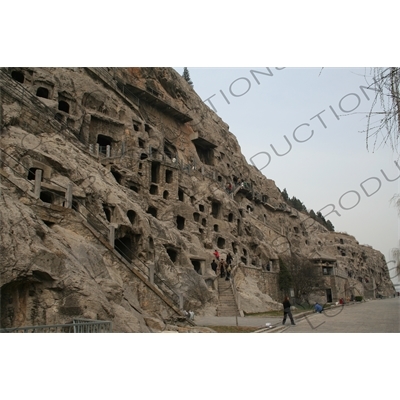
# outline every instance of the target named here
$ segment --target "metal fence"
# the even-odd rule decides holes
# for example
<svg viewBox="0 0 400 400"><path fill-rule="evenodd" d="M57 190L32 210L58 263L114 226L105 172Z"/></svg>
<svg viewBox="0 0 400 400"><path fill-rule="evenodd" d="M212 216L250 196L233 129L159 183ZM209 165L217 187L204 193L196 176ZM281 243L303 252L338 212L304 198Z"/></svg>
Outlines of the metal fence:
<svg viewBox="0 0 400 400"><path fill-rule="evenodd" d="M86 319L74 319L72 323L68 324L43 325L7 328L0 328L0 333L112 333L112 322L108 321L102 321Z"/></svg>

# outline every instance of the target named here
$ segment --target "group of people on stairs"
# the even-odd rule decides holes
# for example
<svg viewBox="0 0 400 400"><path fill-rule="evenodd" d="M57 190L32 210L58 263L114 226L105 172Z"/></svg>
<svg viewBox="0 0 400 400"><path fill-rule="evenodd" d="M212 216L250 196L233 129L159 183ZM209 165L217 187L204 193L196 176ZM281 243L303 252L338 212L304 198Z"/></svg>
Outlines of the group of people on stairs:
<svg viewBox="0 0 400 400"><path fill-rule="evenodd" d="M217 249L216 249L213 254L215 257L211 263L211 267L217 276L219 276L223 279L225 276L225 280L229 280L231 276L232 266L233 256L229 253L227 254L226 259L227 260L222 259Z"/></svg>

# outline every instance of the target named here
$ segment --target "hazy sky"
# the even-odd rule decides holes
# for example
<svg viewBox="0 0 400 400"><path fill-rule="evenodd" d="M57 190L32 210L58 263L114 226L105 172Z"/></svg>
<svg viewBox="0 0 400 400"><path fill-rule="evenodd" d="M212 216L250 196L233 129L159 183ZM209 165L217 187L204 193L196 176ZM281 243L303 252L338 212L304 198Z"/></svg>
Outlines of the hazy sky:
<svg viewBox="0 0 400 400"><path fill-rule="evenodd" d="M66 5L42 0L31 2L18 2L18 14L14 2L1 2L3 19L1 25L3 65L80 66L162 66L187 64L207 66L265 64L277 59L280 65L398 65L398 39L398 14L394 11L392 2L366 3L337 1L324 7L317 1L269 2L261 7L259 2L233 3L227 7L225 2L142 2L128 3L116 0L109 6L93 6L92 2L72 1ZM271 154L271 162L262 172L282 189L286 187L290 196L297 196L308 207L317 210L330 203L337 205L340 197L349 190L356 190L361 196L358 206L337 216L328 216L338 231L346 231L356 236L360 243L368 243L383 252L388 261L388 251L398 244L397 212L388 202L394 193L399 193L398 180L390 183L382 179L381 168L392 178L399 176L390 149L381 149L374 154L366 152L364 134L358 132L365 129L365 114L357 114L338 120L329 109L329 104L337 111L339 101L349 93L357 93L362 101L355 112L368 112L370 103L360 95L359 82L363 82L364 69L323 70L319 77L320 69L272 69L274 77L260 76L258 86L247 68L231 69L189 68L196 92L204 99L218 93L214 98L218 115L230 125L231 132L236 135L247 159L262 150ZM241 365L255 366L265 363L269 381L277 384L266 387L263 379L253 379L262 369L248 368L240 371L241 382L251 381L252 385L214 385L213 392L227 396L243 391L244 396L276 394L275 388L287 387L287 375L281 371L289 371L291 386L300 387L304 382L303 374L290 374L292 365L301 363L302 370L313 370L322 346L325 358L331 361L333 370L340 370L349 353L361 365L371 363L378 354L380 365L391 365L397 344L395 336L382 336L371 343L348 336L335 337L326 347L326 335L291 337L290 344L281 336L253 336L250 345L247 335L223 335L219 342L215 335L179 336L172 335L140 336L141 346L132 346L129 334L116 344L113 336L83 343L81 338L60 347L58 335L48 336L36 357L37 337L33 335L24 348L21 340L6 347L6 380L17 385L15 347L34 357L40 373L48 365L39 363L52 356L50 342L67 353L79 349L97 358L99 346L108 350L101 353L102 363L83 372L93 380L104 374L104 363L125 366L126 353L134 350L136 382L146 389L154 383L154 375L146 372L155 365L148 351L149 347L164 360L168 360L168 371L161 362L156 374L161 394L179 370L180 387L192 389L194 384L192 369L182 367L182 358L164 354L166 349L189 349L192 360L204 359L204 354L212 354L222 347L239 349ZM396 368L352 368L353 381L379 382L381 378L391 383L396 380ZM101 392L89 391L102 398L118 391L122 395L131 388L125 384L126 367L107 372L108 386L101 385ZM348 388L337 383L336 391L356 396L373 394L389 397L393 392L391 385L359 385ZM235 97L229 93L229 85L242 76L251 81L250 90L244 96ZM293 142L293 130L302 123L311 123L314 136L304 143ZM371 177L377 177L382 182L380 190L369 198L362 191L359 184ZM284 134L294 147L285 157L276 157L270 145L283 152L285 148ZM227 351L221 366L229 368L237 362L237 352ZM231 88L237 95L246 90L246 80L239 80ZM311 118L325 109L327 129ZM34 385L41 377L32 370L28 378ZM307 138L306 130L298 129L298 139ZM51 378L56 381L63 375L58 368ZM73 20L73 29L57 34L61 27L70 27ZM43 9L51 16L43 24ZM36 398L28 383L26 394ZM226 103L219 91L223 90L231 104ZM64 363L68 374L71 365ZM163 338L162 346L154 347ZM367 344L373 351L365 352Z"/></svg>
<svg viewBox="0 0 400 400"><path fill-rule="evenodd" d="M372 139L368 151L366 144L367 115L371 108L375 92L364 88L372 82L370 68L281 68L269 67L229 68L199 68L189 67L189 72L197 93L230 127L230 131L237 137L243 153L249 163L254 163L266 177L273 180L281 190L286 189L290 197L295 196L303 202L307 208L322 212L333 224L336 230L354 235L361 244L367 244L381 251L389 262L393 258L390 251L399 244L399 235L397 210L391 201L394 195L399 192L400 170L394 162L398 159L389 146L382 146L374 149ZM333 204L340 216L334 212L328 215L333 209ZM175 68L180 74L184 68ZM380 111L376 106L373 111Z"/></svg>

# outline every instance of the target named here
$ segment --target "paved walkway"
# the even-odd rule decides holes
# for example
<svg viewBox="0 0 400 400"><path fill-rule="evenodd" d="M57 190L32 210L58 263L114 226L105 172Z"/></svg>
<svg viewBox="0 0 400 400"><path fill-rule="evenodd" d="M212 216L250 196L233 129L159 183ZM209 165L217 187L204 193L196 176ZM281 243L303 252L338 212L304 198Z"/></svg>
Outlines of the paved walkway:
<svg viewBox="0 0 400 400"><path fill-rule="evenodd" d="M199 326L237 326L246 327L265 328L267 322L275 326L281 324L282 320L282 317L236 317L227 317L207 316L203 317L199 316L195 316L195 324Z"/></svg>
<svg viewBox="0 0 400 400"><path fill-rule="evenodd" d="M293 327L288 319L285 326L281 326L282 317L236 317L204 317L196 316L194 321L196 325L203 326L231 326L254 327L263 332L306 333L400 333L400 298L390 298L392 299L375 300L359 303L353 303L343 306L334 307L325 311L321 314L309 312L294 316L296 324ZM266 328L266 323L270 323L273 327L272 329Z"/></svg>
<svg viewBox="0 0 400 400"><path fill-rule="evenodd" d="M313 313L298 321L296 326L288 326L283 328L282 332L287 333L400 333L400 298L390 298L392 299L373 300L348 306L334 308L321 314Z"/></svg>

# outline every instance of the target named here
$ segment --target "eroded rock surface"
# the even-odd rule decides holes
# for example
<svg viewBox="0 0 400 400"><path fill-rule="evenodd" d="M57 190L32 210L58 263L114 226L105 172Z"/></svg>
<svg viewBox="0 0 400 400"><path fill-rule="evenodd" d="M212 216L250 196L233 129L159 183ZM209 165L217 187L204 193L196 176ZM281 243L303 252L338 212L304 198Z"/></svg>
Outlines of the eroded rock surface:
<svg viewBox="0 0 400 400"><path fill-rule="evenodd" d="M217 280L210 266L214 249L218 249L223 259L230 251L236 264L235 283L243 311L250 313L279 309L281 297L277 281L280 256L294 250L313 260L318 268L332 268L335 274L326 276L325 286L317 296L324 297L326 288L331 290L332 301L360 294L365 297L388 296L394 292L383 255L370 247L361 245L350 235L331 232L308 216L288 207L275 183L246 162L236 139L224 122L204 104L191 87L171 68L8 68L1 71L1 219L1 327L71 322L73 318L112 320L115 332L182 331L200 329L169 324L179 313L180 305L199 314L215 315L218 304ZM38 170L42 172L42 182L35 195L35 175Z"/></svg>

